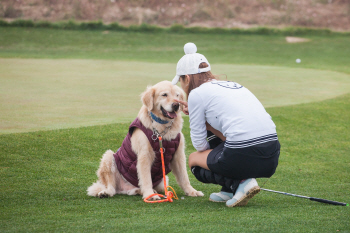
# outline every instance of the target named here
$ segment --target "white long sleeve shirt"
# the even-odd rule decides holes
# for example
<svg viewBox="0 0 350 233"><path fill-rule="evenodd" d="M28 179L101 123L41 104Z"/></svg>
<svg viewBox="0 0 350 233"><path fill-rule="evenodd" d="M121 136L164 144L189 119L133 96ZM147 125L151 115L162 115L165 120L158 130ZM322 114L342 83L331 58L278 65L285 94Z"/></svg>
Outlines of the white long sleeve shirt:
<svg viewBox="0 0 350 233"><path fill-rule="evenodd" d="M188 106L190 122L191 136L192 143L197 151L203 151L209 149L209 144L206 138L207 134L205 122L207 122L215 129L221 132L226 138L225 147L232 148L242 148L270 141L277 140L276 127L270 116L265 110L263 106L260 102L248 89L237 83L228 81L220 81L214 80L203 84L191 91L188 98Z"/></svg>

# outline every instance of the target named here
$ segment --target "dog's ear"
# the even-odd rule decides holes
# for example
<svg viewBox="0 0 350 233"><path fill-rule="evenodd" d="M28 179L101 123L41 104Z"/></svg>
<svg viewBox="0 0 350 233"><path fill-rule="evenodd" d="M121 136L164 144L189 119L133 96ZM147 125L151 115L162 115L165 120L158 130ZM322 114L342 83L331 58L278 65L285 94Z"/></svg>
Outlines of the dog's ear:
<svg viewBox="0 0 350 233"><path fill-rule="evenodd" d="M147 107L148 111L151 111L153 108L153 101L155 93L155 89L151 86L148 86L146 91L141 94L141 100L143 104Z"/></svg>

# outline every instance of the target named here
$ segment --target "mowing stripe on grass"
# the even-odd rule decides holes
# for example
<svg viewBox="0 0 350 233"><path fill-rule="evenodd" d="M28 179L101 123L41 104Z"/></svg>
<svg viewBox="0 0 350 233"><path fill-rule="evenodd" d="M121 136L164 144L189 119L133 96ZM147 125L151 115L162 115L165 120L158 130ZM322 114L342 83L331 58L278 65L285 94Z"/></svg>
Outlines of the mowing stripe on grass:
<svg viewBox="0 0 350 233"><path fill-rule="evenodd" d="M140 93L144 91L147 85L152 85L163 80L171 80L175 74L176 64L117 61L103 60L76 60L22 59L0 59L0 134L85 126L122 122L128 122L135 118L141 105ZM350 91L350 75L331 71L264 66L213 64L213 74L226 74L228 80L238 82L251 90L266 107L289 105L318 101L338 96ZM224 75L219 79L226 79Z"/></svg>

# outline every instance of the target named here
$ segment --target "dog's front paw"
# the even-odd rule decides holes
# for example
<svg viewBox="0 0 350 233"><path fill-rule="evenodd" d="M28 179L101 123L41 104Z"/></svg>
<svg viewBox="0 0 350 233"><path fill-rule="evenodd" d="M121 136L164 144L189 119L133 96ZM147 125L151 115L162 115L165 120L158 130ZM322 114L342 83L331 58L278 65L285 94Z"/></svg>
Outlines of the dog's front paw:
<svg viewBox="0 0 350 233"><path fill-rule="evenodd" d="M146 199L150 201L160 200L161 198L158 196L153 196L153 197Z"/></svg>
<svg viewBox="0 0 350 233"><path fill-rule="evenodd" d="M205 195L200 191L198 191L194 189L189 192L185 194L189 195L187 196L197 197L195 196L200 197Z"/></svg>
<svg viewBox="0 0 350 233"><path fill-rule="evenodd" d="M147 198L148 197L153 194L158 193L154 190L151 192L145 192L143 195L143 199ZM160 200L160 197L155 195L156 196L153 196L147 200L153 201L154 200Z"/></svg>
<svg viewBox="0 0 350 233"><path fill-rule="evenodd" d="M100 198L108 198L109 196L109 195L106 190L102 190L104 191L101 191L96 195Z"/></svg>

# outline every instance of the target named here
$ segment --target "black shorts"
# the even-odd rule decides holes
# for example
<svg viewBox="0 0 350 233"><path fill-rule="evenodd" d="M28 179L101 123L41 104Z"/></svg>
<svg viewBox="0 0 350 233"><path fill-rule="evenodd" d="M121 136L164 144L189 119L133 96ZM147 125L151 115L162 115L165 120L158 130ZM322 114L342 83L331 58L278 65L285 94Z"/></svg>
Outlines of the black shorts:
<svg viewBox="0 0 350 233"><path fill-rule="evenodd" d="M259 178L266 177L270 177L274 174L277 167L280 151L280 144L278 140L276 141L272 141L252 146L243 148L230 148L224 147L225 142L223 142L213 149L209 154L207 160L207 164L210 170L214 172L230 178L237 179Z"/></svg>

